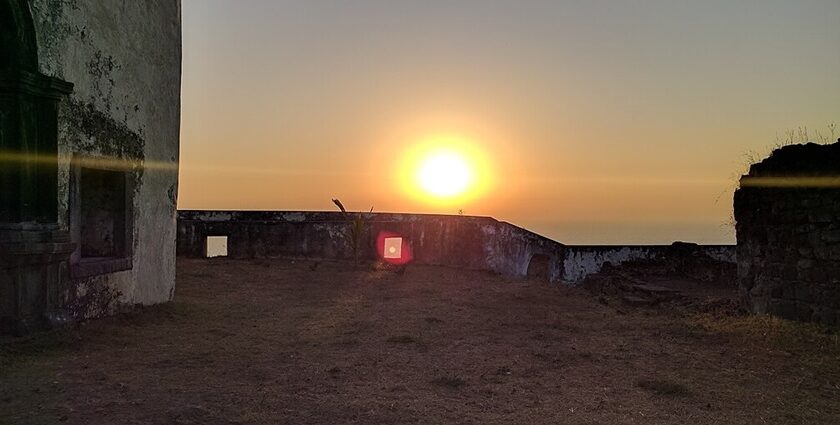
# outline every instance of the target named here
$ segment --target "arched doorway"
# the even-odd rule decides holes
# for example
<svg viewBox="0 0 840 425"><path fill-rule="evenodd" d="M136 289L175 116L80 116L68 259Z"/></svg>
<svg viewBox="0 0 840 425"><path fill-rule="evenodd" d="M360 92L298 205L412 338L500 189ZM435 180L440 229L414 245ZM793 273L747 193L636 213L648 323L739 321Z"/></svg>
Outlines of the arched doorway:
<svg viewBox="0 0 840 425"><path fill-rule="evenodd" d="M40 223L55 223L57 219L57 125L58 103L61 98L72 91L72 84L39 73L35 29L27 0L0 0L0 112L0 187L4 199L0 204L0 222L13 223L29 222Z"/></svg>
<svg viewBox="0 0 840 425"><path fill-rule="evenodd" d="M550 279L550 256L543 254L534 254L530 259L527 271L527 277L530 279L539 280L548 282Z"/></svg>
<svg viewBox="0 0 840 425"><path fill-rule="evenodd" d="M57 223L57 190L58 186L57 159L57 125L59 99L72 92L72 84L39 73L35 28L27 0L0 0L0 270L0 331L24 332L41 323L60 306L59 291L64 267L74 247L67 233L59 230Z"/></svg>
<svg viewBox="0 0 840 425"><path fill-rule="evenodd" d="M11 68L37 72L37 48L33 22L28 7L28 2L24 0L0 0L0 70L6 70Z"/></svg>

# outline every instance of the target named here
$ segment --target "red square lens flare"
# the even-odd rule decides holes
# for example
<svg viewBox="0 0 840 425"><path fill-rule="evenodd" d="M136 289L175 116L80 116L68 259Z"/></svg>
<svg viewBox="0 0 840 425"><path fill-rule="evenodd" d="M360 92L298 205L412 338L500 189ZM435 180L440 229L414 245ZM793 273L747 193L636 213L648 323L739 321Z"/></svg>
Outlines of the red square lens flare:
<svg viewBox="0 0 840 425"><path fill-rule="evenodd" d="M402 256L402 245L403 241L401 237L388 237L384 239L383 259L400 259Z"/></svg>
<svg viewBox="0 0 840 425"><path fill-rule="evenodd" d="M401 265L406 264L413 259L411 249L407 239L398 234L384 231L377 236L377 252L381 259L389 263Z"/></svg>

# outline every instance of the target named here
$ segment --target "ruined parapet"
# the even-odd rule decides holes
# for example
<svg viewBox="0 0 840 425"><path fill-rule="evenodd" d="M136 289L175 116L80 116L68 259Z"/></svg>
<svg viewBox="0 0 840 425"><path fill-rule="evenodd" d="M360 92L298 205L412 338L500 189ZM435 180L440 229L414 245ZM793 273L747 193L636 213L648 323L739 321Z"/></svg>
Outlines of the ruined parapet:
<svg viewBox="0 0 840 425"><path fill-rule="evenodd" d="M378 251L377 241L383 235L403 238L412 256L412 261L419 264L440 265L490 271L513 277L538 276L550 281L559 281L562 271L563 245L519 227L487 217L422 214L373 213L365 215L365 223L357 257L366 260L373 260L383 256ZM225 237L227 255L233 258L291 257L319 259L354 259L353 249L347 236L351 223L340 212L244 211L179 211L177 250L179 257L203 257L207 255L208 237Z"/></svg>
<svg viewBox="0 0 840 425"><path fill-rule="evenodd" d="M768 313L792 319L817 322L829 325L840 325L840 142L829 145L806 144L788 146L778 149L762 162L752 165L748 174L742 177L734 198L734 212L736 221L738 270L739 286L747 308L755 313Z"/></svg>
<svg viewBox="0 0 840 425"><path fill-rule="evenodd" d="M438 215L433 214L365 213L364 241L359 245L359 259L373 260L378 258L376 238L383 233L404 236L416 263L493 271L510 277L531 277L574 286L590 274L596 273L606 264L617 266L626 261L638 260L687 261L689 268L706 261L732 264L735 260L734 245L700 245L685 243L655 246L568 246L512 224L489 217ZM336 259L349 260L353 258L353 250L346 236L351 224L340 212L262 211L179 211L177 247L178 256L197 258L208 256L208 242L214 238L224 238L226 255L235 258L285 257Z"/></svg>
<svg viewBox="0 0 840 425"><path fill-rule="evenodd" d="M562 281L573 284L580 282L589 276L600 272L604 266L609 265L615 267L627 262L640 261L657 261L666 263L677 273L695 277L728 264L735 263L735 247L731 245L700 245L692 243L676 242L670 245L599 245L567 246L563 269Z"/></svg>

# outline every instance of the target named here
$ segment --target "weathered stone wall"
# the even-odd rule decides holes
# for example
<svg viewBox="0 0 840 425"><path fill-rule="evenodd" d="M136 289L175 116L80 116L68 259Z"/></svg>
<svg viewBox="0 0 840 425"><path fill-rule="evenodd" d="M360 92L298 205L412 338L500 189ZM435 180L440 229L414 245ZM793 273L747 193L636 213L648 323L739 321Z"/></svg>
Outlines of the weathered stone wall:
<svg viewBox="0 0 840 425"><path fill-rule="evenodd" d="M734 246L701 246L693 244L677 244L665 246L566 246L516 226L487 217L410 214L366 213L366 224L359 258L370 260L378 258L376 242L378 234L385 232L401 235L410 242L415 263L440 265L492 271L515 277L544 274L548 280L572 285L597 272L607 263L617 266L626 261L644 259L702 258L734 263ZM233 258L286 257L351 259L353 250L346 235L352 225L339 212L188 211L180 211L178 223L178 256L201 257L206 255L206 237L211 236L228 236L228 255Z"/></svg>
<svg viewBox="0 0 840 425"><path fill-rule="evenodd" d="M768 159L752 166L748 175L742 177L740 187L735 194L734 205L738 245L737 250L739 283L744 300L750 310L756 313L769 313L792 319L817 322L829 325L840 325L840 142L830 145L793 145L776 150Z"/></svg>
<svg viewBox="0 0 840 425"><path fill-rule="evenodd" d="M571 283L579 282L588 276L597 273L607 264L618 266L625 262L637 260L657 260L680 259L704 258L710 260L728 263L735 263L735 245L706 245L702 246L694 244L676 243L671 245L585 246L566 246L566 253L563 268L563 281Z"/></svg>
<svg viewBox="0 0 840 425"><path fill-rule="evenodd" d="M533 257L547 259L546 280L559 281L563 256L563 245L510 224L487 217L374 213L365 215L365 224L358 257L371 260L378 258L376 243L378 236L383 233L398 235L406 239L411 249L414 263L442 265L492 271L510 276L526 276ZM334 212L181 211L178 223L178 256L201 257L205 255L206 236L228 236L228 255L233 258L290 257L353 259L353 250L347 234L352 224L340 213Z"/></svg>
<svg viewBox="0 0 840 425"><path fill-rule="evenodd" d="M74 184L78 183L78 176L74 174L74 164L89 164L127 172L129 177L130 231L129 261L117 272L108 272L108 268L85 277L71 279L62 290L63 299L73 315L82 318L110 312L120 304L151 304L170 300L174 291L177 172L179 146L181 57L180 0L112 1L90 0L30 0L30 6L36 29L40 72L74 83L74 92L59 105L59 225L71 233L75 243L79 241L79 230L73 226Z"/></svg>

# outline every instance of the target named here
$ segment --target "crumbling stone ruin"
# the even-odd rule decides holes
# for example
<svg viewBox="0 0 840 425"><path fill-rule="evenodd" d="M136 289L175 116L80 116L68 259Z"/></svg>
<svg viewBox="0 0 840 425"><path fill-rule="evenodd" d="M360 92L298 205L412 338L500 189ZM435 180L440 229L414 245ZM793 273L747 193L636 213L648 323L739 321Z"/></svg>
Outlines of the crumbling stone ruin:
<svg viewBox="0 0 840 425"><path fill-rule="evenodd" d="M124 305L160 303L171 299L175 283L175 232L180 111L181 39L179 1L117 2L94 0L0 0L0 331L20 332L46 324L109 314Z"/></svg>
<svg viewBox="0 0 840 425"><path fill-rule="evenodd" d="M807 144L786 146L776 150L762 162L752 165L748 174L742 177L734 198L734 211L736 222L738 274L740 290L748 309L755 313L768 313L791 319L816 322L831 326L840 325L840 141L830 145Z"/></svg>

